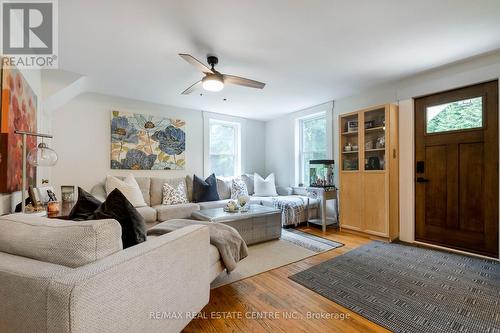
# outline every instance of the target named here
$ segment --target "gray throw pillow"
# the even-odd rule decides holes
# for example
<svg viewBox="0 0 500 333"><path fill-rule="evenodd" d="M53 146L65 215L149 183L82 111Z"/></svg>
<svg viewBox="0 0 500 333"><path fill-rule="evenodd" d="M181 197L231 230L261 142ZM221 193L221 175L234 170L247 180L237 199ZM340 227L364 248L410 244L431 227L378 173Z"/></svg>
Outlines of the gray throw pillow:
<svg viewBox="0 0 500 333"><path fill-rule="evenodd" d="M247 187L248 193L249 195L253 195L254 193L254 175L252 174L243 174L241 177L242 179L245 183Z"/></svg>

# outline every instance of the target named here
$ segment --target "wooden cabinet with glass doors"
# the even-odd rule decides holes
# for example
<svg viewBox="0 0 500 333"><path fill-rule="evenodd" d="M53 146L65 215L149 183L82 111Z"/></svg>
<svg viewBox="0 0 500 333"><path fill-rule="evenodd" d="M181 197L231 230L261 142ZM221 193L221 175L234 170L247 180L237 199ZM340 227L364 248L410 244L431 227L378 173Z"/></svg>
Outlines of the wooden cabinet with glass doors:
<svg viewBox="0 0 500 333"><path fill-rule="evenodd" d="M340 224L341 228L380 237L390 241L396 239L399 233L399 200L398 179L399 175L398 126L398 109L396 105L388 104L345 114L339 115L340 189Z"/></svg>

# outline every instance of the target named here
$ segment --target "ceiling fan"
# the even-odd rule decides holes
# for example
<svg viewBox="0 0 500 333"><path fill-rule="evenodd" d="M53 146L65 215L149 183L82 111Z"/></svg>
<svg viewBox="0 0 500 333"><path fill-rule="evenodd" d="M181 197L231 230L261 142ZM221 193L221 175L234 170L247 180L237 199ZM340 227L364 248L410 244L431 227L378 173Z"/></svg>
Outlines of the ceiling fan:
<svg viewBox="0 0 500 333"><path fill-rule="evenodd" d="M203 78L186 89L181 94L187 95L199 88L202 87L206 90L216 92L222 90L225 84L230 84L243 86L252 88L263 89L266 83L264 83L249 79L236 76L223 74L214 69L214 67L218 62L218 58L214 56L207 56L207 62L211 67L211 69L192 56L188 54L179 54L179 56L205 74Z"/></svg>

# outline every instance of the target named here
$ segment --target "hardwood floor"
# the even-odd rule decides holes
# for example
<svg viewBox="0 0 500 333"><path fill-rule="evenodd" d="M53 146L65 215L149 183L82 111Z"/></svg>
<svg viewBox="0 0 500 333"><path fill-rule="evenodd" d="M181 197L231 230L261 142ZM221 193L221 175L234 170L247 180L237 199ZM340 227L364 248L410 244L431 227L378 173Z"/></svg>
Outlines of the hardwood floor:
<svg viewBox="0 0 500 333"><path fill-rule="evenodd" d="M343 247L328 251L306 259L212 290L209 304L202 310L201 317L194 320L187 326L183 332L328 332L347 332L352 333L385 332L389 331L341 306L292 281L287 277L324 261L342 254L369 242L369 238L329 229L325 234L315 228L302 227L301 230L307 232L346 244ZM311 317L308 313L312 313L316 317Z"/></svg>

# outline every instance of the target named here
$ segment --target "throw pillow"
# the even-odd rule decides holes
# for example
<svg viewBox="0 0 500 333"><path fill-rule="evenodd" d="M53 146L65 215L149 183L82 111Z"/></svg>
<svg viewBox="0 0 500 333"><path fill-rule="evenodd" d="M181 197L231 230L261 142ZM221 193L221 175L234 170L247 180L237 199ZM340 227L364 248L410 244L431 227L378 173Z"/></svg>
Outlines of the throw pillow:
<svg viewBox="0 0 500 333"><path fill-rule="evenodd" d="M267 179L263 179L259 174L255 173L254 176L254 191L255 191L254 195L257 196L277 196L276 188L275 183L275 178L273 173L272 173L265 178Z"/></svg>
<svg viewBox="0 0 500 333"><path fill-rule="evenodd" d="M253 195L254 193L254 175L252 174L243 174L241 177L243 181L245 181L249 195Z"/></svg>
<svg viewBox="0 0 500 333"><path fill-rule="evenodd" d="M138 184L133 175L134 174L129 174L123 181L115 177L107 175L105 186L107 194L108 195L115 189L119 189L128 200L135 207L142 207L147 205L145 201L140 188Z"/></svg>
<svg viewBox="0 0 500 333"><path fill-rule="evenodd" d="M234 179L232 180L231 189L231 199L237 199L241 196L248 196L248 190L245 182L241 179Z"/></svg>
<svg viewBox="0 0 500 333"><path fill-rule="evenodd" d="M100 205L88 219L89 220L114 219L118 221L122 228L122 241L124 249L143 242L146 241L146 224L144 219L125 196L119 189L114 189L108 196L104 202Z"/></svg>
<svg viewBox="0 0 500 333"><path fill-rule="evenodd" d="M220 200L217 190L217 181L214 173L204 180L194 175L193 180L193 202L199 202L216 201Z"/></svg>
<svg viewBox="0 0 500 333"><path fill-rule="evenodd" d="M78 198L76 202L68 216L69 220L82 221L87 220L101 204L102 202L84 190L80 187L78 187Z"/></svg>
<svg viewBox="0 0 500 333"><path fill-rule="evenodd" d="M162 189L163 197L162 204L167 205L181 204L188 203L184 182L181 182L175 187L167 183L164 184Z"/></svg>

